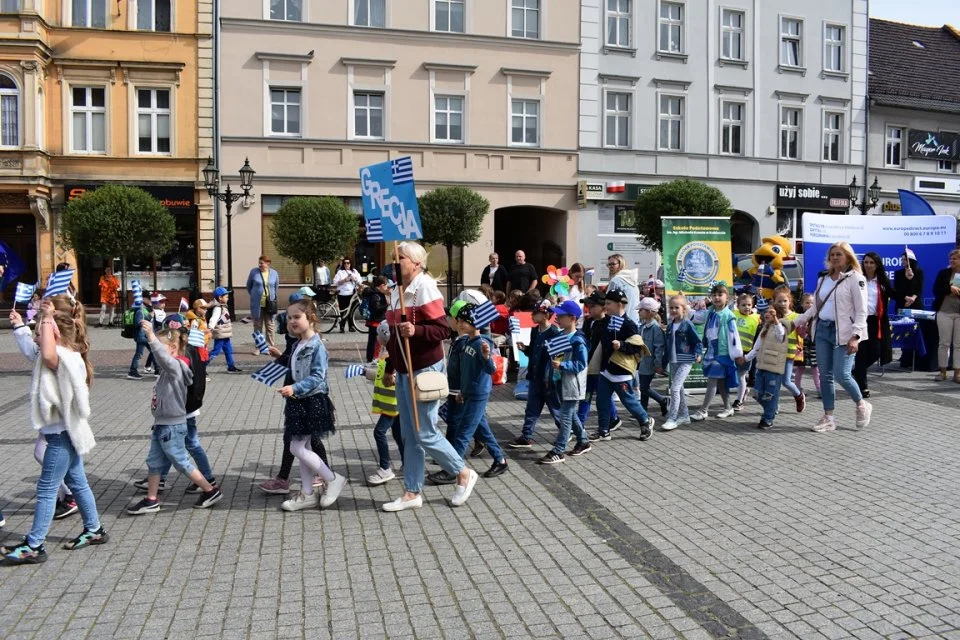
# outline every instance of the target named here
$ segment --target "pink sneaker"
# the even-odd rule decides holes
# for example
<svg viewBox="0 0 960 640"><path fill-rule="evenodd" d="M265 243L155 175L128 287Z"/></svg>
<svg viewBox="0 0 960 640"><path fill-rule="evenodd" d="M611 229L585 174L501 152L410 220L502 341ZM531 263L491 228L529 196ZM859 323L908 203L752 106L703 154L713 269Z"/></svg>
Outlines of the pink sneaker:
<svg viewBox="0 0 960 640"><path fill-rule="evenodd" d="M811 430L819 433L836 430L836 425L835 420L833 416L829 416L825 414L816 425Z"/></svg>
<svg viewBox="0 0 960 640"><path fill-rule="evenodd" d="M857 407L856 416L856 427L858 430L869 426L871 419L873 406L869 402L863 401L862 404Z"/></svg>
<svg viewBox="0 0 960 640"><path fill-rule="evenodd" d="M279 478L272 478L262 483L257 487L266 494L281 495L286 495L290 492L288 479L286 480Z"/></svg>

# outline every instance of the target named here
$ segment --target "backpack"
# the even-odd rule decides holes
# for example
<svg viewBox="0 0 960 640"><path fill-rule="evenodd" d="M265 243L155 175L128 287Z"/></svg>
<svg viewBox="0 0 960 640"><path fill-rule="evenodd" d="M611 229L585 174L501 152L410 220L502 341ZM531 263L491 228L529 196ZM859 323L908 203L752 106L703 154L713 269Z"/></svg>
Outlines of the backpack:
<svg viewBox="0 0 960 640"><path fill-rule="evenodd" d="M121 337L129 339L135 339L137 333L136 320L136 308L130 308L125 311L123 315Z"/></svg>
<svg viewBox="0 0 960 640"><path fill-rule="evenodd" d="M364 320L370 320L372 316L371 301L373 293L368 292L363 295L359 308L360 313Z"/></svg>
<svg viewBox="0 0 960 640"><path fill-rule="evenodd" d="M185 406L188 414L196 411L201 408L205 394L206 378L206 365L198 348L191 346L187 346L187 354L184 361L189 367L193 375L193 383L187 387L187 394Z"/></svg>

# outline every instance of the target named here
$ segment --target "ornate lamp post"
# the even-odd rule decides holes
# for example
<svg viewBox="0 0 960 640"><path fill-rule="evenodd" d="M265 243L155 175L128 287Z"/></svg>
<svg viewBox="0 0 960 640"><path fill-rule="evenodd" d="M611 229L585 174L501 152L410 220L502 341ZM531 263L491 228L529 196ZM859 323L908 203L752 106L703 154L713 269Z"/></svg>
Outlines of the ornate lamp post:
<svg viewBox="0 0 960 640"><path fill-rule="evenodd" d="M253 179L255 172L251 167L247 158L243 166L239 171L242 193L233 193L228 182L225 191L221 192L219 188L219 171L213 162L212 158L208 157L208 161L203 171L205 187L211 197L225 203L226 207L227 227L228 288L233 286L232 235L232 204L240 199L248 197L252 188ZM235 296L231 293L228 308L233 317L234 313Z"/></svg>
<svg viewBox="0 0 960 640"><path fill-rule="evenodd" d="M870 187L866 189L865 198L861 199L861 188L857 183L856 175L849 184L849 195L851 204L851 208L855 208L865 215L868 211L876 206L879 200L881 188L876 177Z"/></svg>

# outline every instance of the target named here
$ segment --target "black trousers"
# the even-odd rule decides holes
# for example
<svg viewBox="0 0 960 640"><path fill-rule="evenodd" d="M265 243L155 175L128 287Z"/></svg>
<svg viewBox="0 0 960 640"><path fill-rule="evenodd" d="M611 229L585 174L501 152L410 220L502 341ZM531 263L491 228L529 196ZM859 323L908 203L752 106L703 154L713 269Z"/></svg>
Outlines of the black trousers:
<svg viewBox="0 0 960 640"><path fill-rule="evenodd" d="M860 389L861 393L868 390L867 370L880 359L881 341L879 337L879 321L877 316L867 316L867 334L869 338L859 343L852 372L852 376Z"/></svg>
<svg viewBox="0 0 960 640"><path fill-rule="evenodd" d="M290 451L291 437L284 435L284 447L282 457L281 466L277 476L283 480L287 480L291 472L293 462L295 458ZM322 439L319 435L314 434L311 438L311 448L321 459L325 465L329 466L325 448Z"/></svg>
<svg viewBox="0 0 960 640"><path fill-rule="evenodd" d="M343 330L348 320L348 312L352 296L346 296L338 295L337 297L340 314L340 329ZM353 331L352 325L350 330Z"/></svg>

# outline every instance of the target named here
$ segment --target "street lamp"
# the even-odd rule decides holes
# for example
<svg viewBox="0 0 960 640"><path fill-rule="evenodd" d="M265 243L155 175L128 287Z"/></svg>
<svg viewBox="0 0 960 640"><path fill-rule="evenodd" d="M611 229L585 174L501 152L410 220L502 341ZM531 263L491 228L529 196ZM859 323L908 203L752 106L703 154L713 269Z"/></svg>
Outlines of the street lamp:
<svg viewBox="0 0 960 640"><path fill-rule="evenodd" d="M875 207L879 200L881 189L876 176L871 186L866 191L866 198L860 199L861 189L857 182L856 176L854 176L849 186L849 195L851 204L851 208L857 208L865 215L867 211Z"/></svg>
<svg viewBox="0 0 960 640"><path fill-rule="evenodd" d="M233 286L232 237L232 204L240 199L249 197L255 172L251 167L247 158L243 166L239 171L242 193L233 193L228 182L225 192L219 192L219 171L213 162L212 158L208 157L207 165L203 168L204 183L209 195L213 198L226 204L227 232L228 287ZM231 291L228 308L232 317L234 314L234 297Z"/></svg>

